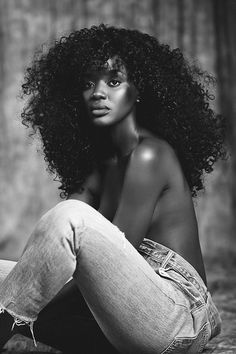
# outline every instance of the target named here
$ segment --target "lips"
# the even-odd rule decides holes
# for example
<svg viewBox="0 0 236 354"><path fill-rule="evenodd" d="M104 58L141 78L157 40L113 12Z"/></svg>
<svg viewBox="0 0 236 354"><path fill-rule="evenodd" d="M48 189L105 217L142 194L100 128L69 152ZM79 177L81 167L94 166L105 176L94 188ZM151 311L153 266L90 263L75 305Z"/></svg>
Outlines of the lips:
<svg viewBox="0 0 236 354"><path fill-rule="evenodd" d="M92 106L90 109L90 110L92 114L92 115L97 116L103 116L109 113L110 109L108 107L104 106Z"/></svg>

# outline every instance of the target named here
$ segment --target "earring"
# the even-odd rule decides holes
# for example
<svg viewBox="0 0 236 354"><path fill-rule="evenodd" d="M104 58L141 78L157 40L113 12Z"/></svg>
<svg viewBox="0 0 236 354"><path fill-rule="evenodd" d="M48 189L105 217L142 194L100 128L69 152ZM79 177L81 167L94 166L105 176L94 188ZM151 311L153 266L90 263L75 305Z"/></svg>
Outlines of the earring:
<svg viewBox="0 0 236 354"><path fill-rule="evenodd" d="M139 96L136 100L137 103L140 103L140 99Z"/></svg>

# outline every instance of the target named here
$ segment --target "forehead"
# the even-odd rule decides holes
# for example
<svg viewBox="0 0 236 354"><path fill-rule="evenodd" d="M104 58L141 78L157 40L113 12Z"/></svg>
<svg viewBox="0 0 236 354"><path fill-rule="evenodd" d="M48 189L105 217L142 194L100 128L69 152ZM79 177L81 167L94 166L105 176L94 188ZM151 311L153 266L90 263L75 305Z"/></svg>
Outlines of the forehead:
<svg viewBox="0 0 236 354"><path fill-rule="evenodd" d="M103 75L121 75L125 78L127 78L128 74L126 67L122 60L116 57L112 58L110 58L104 63L98 61L94 61L89 65L88 66L85 71L84 73L84 77L94 75L98 76Z"/></svg>

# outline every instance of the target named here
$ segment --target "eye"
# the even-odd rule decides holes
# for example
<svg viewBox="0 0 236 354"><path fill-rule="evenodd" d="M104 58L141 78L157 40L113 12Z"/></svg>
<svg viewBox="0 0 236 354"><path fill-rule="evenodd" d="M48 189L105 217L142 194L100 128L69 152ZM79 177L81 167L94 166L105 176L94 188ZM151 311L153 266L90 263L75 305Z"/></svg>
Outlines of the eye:
<svg viewBox="0 0 236 354"><path fill-rule="evenodd" d="M95 85L95 83L91 81L85 81L83 84L83 90L86 91L84 90L89 90L91 88Z"/></svg>
<svg viewBox="0 0 236 354"><path fill-rule="evenodd" d="M108 85L112 87L116 87L120 85L121 83L122 82L116 79L113 79L109 81L108 84Z"/></svg>

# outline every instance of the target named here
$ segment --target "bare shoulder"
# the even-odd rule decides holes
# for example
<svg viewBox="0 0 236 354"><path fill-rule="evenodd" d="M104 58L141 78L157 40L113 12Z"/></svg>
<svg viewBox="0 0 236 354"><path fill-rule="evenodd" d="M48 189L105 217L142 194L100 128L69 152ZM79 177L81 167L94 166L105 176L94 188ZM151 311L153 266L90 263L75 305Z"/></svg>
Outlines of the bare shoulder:
<svg viewBox="0 0 236 354"><path fill-rule="evenodd" d="M164 140L154 137L145 137L136 148L134 152L132 157L134 170L139 177L145 180L148 179L148 183L159 181L163 188L170 190L181 191L187 191L188 188L186 179L183 172L181 165L177 156L174 150L170 144Z"/></svg>
<svg viewBox="0 0 236 354"><path fill-rule="evenodd" d="M133 154L133 158L139 163L143 164L147 166L153 166L154 168L161 165L163 168L165 164L168 168L172 168L175 166L179 165L178 159L174 150L167 142L161 139L154 137L144 137L136 148Z"/></svg>

